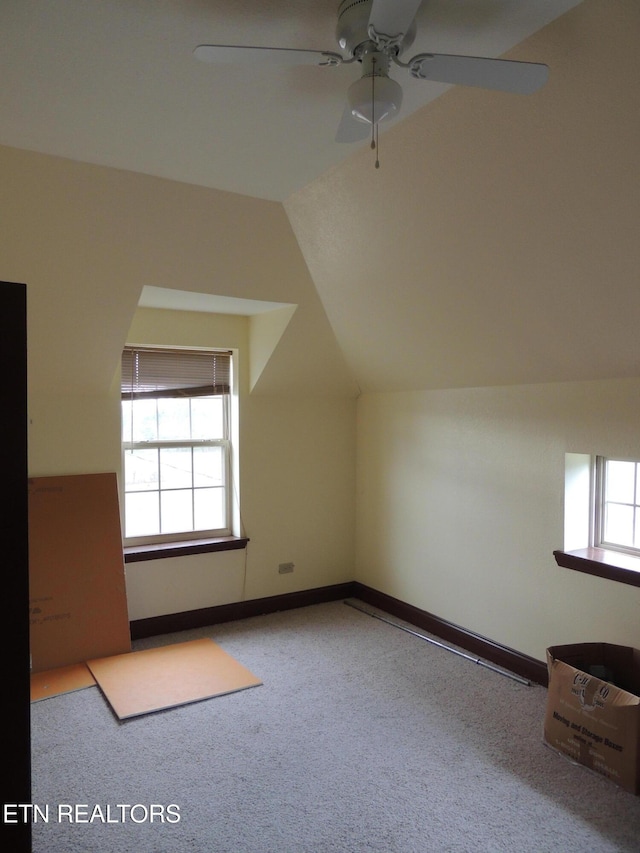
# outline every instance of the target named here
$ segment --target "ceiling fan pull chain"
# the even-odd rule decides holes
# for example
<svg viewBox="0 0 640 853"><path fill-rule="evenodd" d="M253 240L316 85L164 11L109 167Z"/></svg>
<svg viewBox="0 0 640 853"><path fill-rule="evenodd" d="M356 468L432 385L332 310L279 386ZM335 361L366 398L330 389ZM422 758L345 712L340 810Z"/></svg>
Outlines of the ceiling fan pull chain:
<svg viewBox="0 0 640 853"><path fill-rule="evenodd" d="M375 87L376 65L376 56L372 56L372 61L371 88L372 108L371 114L372 130L372 148L376 147L375 146L374 135L374 128L376 123L375 108Z"/></svg>
<svg viewBox="0 0 640 853"><path fill-rule="evenodd" d="M372 133L370 146L372 150L376 150L376 155L375 168L379 168L378 150L378 125L375 114L375 83L376 71L375 67L376 63L376 57L372 56L372 63L371 88L371 98L372 102L371 119Z"/></svg>

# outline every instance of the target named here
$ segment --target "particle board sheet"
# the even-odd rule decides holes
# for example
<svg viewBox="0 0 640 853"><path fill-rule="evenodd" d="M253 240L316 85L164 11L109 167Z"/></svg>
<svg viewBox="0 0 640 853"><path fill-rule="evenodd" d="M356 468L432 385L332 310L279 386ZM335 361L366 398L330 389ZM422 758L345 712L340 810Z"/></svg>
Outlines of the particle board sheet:
<svg viewBox="0 0 640 853"><path fill-rule="evenodd" d="M31 701L34 702L55 696L80 690L96 685L95 679L86 664L82 663L31 674Z"/></svg>
<svg viewBox="0 0 640 853"><path fill-rule="evenodd" d="M259 685L263 682L210 639L197 640L98 659L89 660L87 664L113 710L121 720L238 691Z"/></svg>
<svg viewBox="0 0 640 853"><path fill-rule="evenodd" d="M36 478L30 479L28 493L29 525L30 641L33 673L87 661L92 658L123 653L131 650L116 473L103 473Z"/></svg>

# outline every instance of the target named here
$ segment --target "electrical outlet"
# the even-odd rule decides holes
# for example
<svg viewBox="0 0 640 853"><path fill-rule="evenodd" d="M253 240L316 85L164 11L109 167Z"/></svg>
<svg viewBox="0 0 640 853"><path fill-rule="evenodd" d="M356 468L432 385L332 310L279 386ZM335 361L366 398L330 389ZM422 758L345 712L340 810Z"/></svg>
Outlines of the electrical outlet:
<svg viewBox="0 0 640 853"><path fill-rule="evenodd" d="M288 563L283 563L279 564L278 571L281 574L290 573L294 571L294 563L290 562L286 562Z"/></svg>

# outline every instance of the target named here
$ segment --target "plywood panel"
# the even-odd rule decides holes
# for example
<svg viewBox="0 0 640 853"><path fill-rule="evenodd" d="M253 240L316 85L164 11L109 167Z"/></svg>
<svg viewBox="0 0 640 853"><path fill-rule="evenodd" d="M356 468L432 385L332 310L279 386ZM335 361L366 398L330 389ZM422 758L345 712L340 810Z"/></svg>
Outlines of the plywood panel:
<svg viewBox="0 0 640 853"><path fill-rule="evenodd" d="M39 701L50 697L83 689L96 685L95 679L85 663L81 663L37 673L31 674L31 701Z"/></svg>
<svg viewBox="0 0 640 853"><path fill-rule="evenodd" d="M30 637L33 673L86 661L90 658L123 653L131 649L126 597L117 483L114 473L37 478L29 480L29 567L30 589Z"/></svg>
<svg viewBox="0 0 640 853"><path fill-rule="evenodd" d="M260 685L260 680L209 638L88 661L88 666L117 716L122 719L222 695Z"/></svg>

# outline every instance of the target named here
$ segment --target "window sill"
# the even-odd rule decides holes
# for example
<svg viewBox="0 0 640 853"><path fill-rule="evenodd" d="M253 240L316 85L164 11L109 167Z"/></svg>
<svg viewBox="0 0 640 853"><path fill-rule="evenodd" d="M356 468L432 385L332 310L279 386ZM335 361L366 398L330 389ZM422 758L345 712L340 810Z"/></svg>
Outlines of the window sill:
<svg viewBox="0 0 640 853"><path fill-rule="evenodd" d="M559 550L553 552L557 565L566 568L635 586L640 588L640 558L619 552L593 547L564 552Z"/></svg>
<svg viewBox="0 0 640 853"><path fill-rule="evenodd" d="M221 551L244 549L249 541L248 537L238 537L231 536L208 539L189 540L147 545L124 547L124 562L129 563L206 553Z"/></svg>

